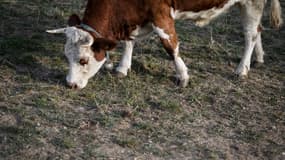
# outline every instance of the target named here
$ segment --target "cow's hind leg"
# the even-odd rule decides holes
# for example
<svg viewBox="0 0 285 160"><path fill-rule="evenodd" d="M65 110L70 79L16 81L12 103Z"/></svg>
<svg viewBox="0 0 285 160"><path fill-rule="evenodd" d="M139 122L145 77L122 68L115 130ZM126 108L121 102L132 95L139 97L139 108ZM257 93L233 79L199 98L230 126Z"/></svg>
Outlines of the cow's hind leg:
<svg viewBox="0 0 285 160"><path fill-rule="evenodd" d="M236 71L236 75L237 73L240 77L244 77L247 76L248 72L250 69L251 58L254 48L256 48L257 57L259 57L260 58L259 61L263 60L263 57L262 60L260 57L263 56L263 52L261 52L262 48L261 43L261 39L259 31L259 27L261 19L264 6L264 2L262 1L253 1L249 0L241 7L242 15L242 20L244 29L245 39L245 49L244 54L240 63Z"/></svg>
<svg viewBox="0 0 285 160"><path fill-rule="evenodd" d="M175 29L174 21L172 18L168 17L170 12L166 12L169 14L165 14L168 16L160 15L157 16L155 20L153 26L154 31L158 34L165 49L170 56L174 62L175 67L178 80L179 80L179 84L181 87L185 87L188 85L189 79L188 70L185 64L182 59L179 55L179 47L178 38Z"/></svg>
<svg viewBox="0 0 285 160"><path fill-rule="evenodd" d="M117 73L118 71L118 76L122 77L127 76L128 70L132 68L131 67L132 55L135 42L133 41L126 41L125 44L125 49L122 56L121 60L118 67L116 69Z"/></svg>
<svg viewBox="0 0 285 160"><path fill-rule="evenodd" d="M257 41L255 46L256 60L257 63L262 64L264 63L264 54L265 54L262 46L262 42L261 33L262 30L261 25L258 31Z"/></svg>

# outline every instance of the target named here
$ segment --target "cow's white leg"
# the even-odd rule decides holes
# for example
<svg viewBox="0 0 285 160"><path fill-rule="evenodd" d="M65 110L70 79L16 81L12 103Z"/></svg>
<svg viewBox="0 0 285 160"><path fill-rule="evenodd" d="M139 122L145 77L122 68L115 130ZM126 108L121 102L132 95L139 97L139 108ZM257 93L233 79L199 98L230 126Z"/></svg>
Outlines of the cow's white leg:
<svg viewBox="0 0 285 160"><path fill-rule="evenodd" d="M253 40L254 35L255 34L249 31L248 30L245 34L245 49L244 54L240 63L236 71L236 75L237 74L242 77L247 76L248 72L250 69L250 63L252 54L256 41L257 40Z"/></svg>
<svg viewBox="0 0 285 160"><path fill-rule="evenodd" d="M258 33L256 45L255 46L256 60L258 63L264 63L264 54L265 54L262 46L261 31Z"/></svg>
<svg viewBox="0 0 285 160"><path fill-rule="evenodd" d="M133 41L126 41L125 44L125 49L122 56L121 60L118 67L116 69L117 72L122 74L123 76L127 76L128 70L131 69L132 54L135 42Z"/></svg>
<svg viewBox="0 0 285 160"><path fill-rule="evenodd" d="M189 79L188 70L185 64L179 54L179 47L178 38L175 29L174 20L169 16L170 17L166 17L163 15L156 15L155 20L153 26L154 31L158 34L165 49L173 60L174 62L175 67L176 71L176 75L179 80L179 84L181 87L185 87L188 85ZM168 16L168 12L164 14Z"/></svg>
<svg viewBox="0 0 285 160"><path fill-rule="evenodd" d="M174 63L176 71L176 75L179 80L180 80L180 84L182 87L186 87L188 83L189 80L188 69L181 57L179 55L179 45L177 45L177 48L175 50L174 59Z"/></svg>
<svg viewBox="0 0 285 160"><path fill-rule="evenodd" d="M258 31L259 29L258 25L259 26L262 14L263 7L257 9L249 1L246 5L242 6L242 18L244 30L245 40L245 49L244 54L240 63L235 73L239 75L241 77L247 76L248 72L250 69L251 58L253 50L256 45L258 41L259 35Z"/></svg>

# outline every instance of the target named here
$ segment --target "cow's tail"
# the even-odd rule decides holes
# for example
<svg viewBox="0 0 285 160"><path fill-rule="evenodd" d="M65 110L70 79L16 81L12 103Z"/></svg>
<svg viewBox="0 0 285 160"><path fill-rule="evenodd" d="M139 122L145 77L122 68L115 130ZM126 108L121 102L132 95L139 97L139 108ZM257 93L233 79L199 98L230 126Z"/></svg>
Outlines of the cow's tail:
<svg viewBox="0 0 285 160"><path fill-rule="evenodd" d="M275 28L277 29L280 28L283 23L282 15L282 11L281 6L279 0L271 0L270 16L271 25Z"/></svg>

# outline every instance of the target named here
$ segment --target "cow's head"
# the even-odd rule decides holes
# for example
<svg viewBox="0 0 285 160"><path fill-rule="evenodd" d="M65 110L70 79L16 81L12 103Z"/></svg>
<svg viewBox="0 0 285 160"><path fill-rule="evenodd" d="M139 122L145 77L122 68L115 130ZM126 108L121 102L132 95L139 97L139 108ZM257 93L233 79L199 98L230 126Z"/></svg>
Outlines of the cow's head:
<svg viewBox="0 0 285 160"><path fill-rule="evenodd" d="M80 18L76 15L72 15L69 19L68 23L69 27L46 31L49 33L64 33L67 38L64 53L68 60L69 64L69 71L66 77L67 84L72 88L80 89L84 88L87 84L89 79L94 76L106 61L106 51L114 48L116 44L115 42L107 39L94 37L87 31L77 26L81 24Z"/></svg>

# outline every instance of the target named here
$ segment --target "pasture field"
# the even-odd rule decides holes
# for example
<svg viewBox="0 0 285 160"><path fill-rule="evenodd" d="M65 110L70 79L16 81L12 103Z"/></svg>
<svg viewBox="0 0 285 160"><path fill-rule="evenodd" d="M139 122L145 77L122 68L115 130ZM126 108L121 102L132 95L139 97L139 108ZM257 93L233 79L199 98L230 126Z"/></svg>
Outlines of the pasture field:
<svg viewBox="0 0 285 160"><path fill-rule="evenodd" d="M102 69L95 77L91 79L87 87L79 91L68 89L65 85L65 77L68 65L63 53L63 48L65 41L64 35L48 35L45 30L66 26L67 17L73 12L82 15L86 0L0 0L0 159L10 160L37 159L163 159L196 159L207 160L212 159L259 160L263 159L274 160L285 159L285 27L278 31L270 29L263 33L264 48L266 52L264 65L252 67L249 77L243 80L236 78L233 73L242 55L244 42L238 9L232 9L230 13L219 18L208 26L203 28L196 27L189 21L177 21L177 29L181 43L181 54L189 69L190 83L187 88L180 88L175 85L174 72L174 66L155 35L137 44L134 53L132 70L126 78L117 78L114 73ZM114 65L118 65L122 49L121 44L111 55ZM264 14L263 25L269 29L268 8ZM280 0L283 7L283 17L285 14L285 0Z"/></svg>

